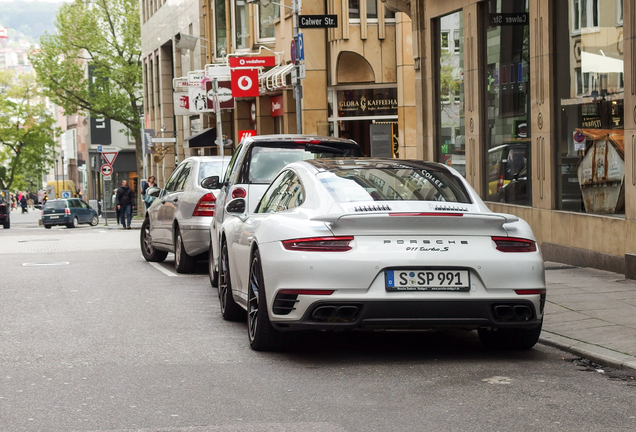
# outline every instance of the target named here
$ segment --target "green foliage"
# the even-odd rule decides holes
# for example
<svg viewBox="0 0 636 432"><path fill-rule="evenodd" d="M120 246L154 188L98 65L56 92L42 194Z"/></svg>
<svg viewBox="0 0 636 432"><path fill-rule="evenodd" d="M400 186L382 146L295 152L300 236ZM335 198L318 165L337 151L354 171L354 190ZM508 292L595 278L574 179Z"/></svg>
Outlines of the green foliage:
<svg viewBox="0 0 636 432"><path fill-rule="evenodd" d="M86 1L76 0L61 6L56 18L56 33L43 36L40 40L41 50L31 52L29 58L47 95L68 114L77 112L110 118L123 124L135 138L137 149L138 168L141 163L141 135L139 118L142 101L142 80L139 9L138 0L96 0Z"/></svg>
<svg viewBox="0 0 636 432"><path fill-rule="evenodd" d="M46 109L44 99L40 93L34 75L18 74L12 71L0 71L0 189L30 188L30 180L37 178L36 172L53 162L55 151L55 119Z"/></svg>

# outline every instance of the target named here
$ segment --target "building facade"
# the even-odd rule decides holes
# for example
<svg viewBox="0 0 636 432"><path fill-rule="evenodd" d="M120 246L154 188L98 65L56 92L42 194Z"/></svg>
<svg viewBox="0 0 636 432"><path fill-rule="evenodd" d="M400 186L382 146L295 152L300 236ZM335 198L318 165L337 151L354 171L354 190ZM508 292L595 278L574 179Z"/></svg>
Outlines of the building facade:
<svg viewBox="0 0 636 432"><path fill-rule="evenodd" d="M388 0L395 7L407 11L413 19L418 129L417 138L418 158L434 160L456 166L455 160L459 161L462 172L493 210L516 214L531 224L540 241L545 259L612 270L636 277L636 115L636 82L632 79L636 6L634 0L488 0L484 1ZM448 104L454 95L460 102L458 110L449 110ZM449 52L457 52L460 60L449 59Z"/></svg>

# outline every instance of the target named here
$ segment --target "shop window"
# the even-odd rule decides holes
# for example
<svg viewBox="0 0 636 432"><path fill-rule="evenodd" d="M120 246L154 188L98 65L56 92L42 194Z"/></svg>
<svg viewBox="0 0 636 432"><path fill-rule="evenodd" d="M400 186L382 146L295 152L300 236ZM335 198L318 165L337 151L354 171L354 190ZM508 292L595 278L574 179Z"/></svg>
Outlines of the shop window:
<svg viewBox="0 0 636 432"><path fill-rule="evenodd" d="M214 6L214 27L215 49L215 57L221 59L227 54L227 48L226 5L225 0L214 0L213 4Z"/></svg>
<svg viewBox="0 0 636 432"><path fill-rule="evenodd" d="M463 32L463 19L462 12L457 12L440 18L438 24L440 29L437 40L437 50L439 58L438 81L439 96L438 101L438 126L437 161L453 167L465 176L465 134L464 115L463 50L462 36ZM450 47L450 38L453 34L454 47Z"/></svg>
<svg viewBox="0 0 636 432"><path fill-rule="evenodd" d="M486 200L522 205L531 205L530 105L530 72L528 1L489 0L487 3L485 49L487 70L486 77L486 111L487 115L485 157L488 164L488 174L486 178ZM517 19L509 20L503 19L504 17Z"/></svg>
<svg viewBox="0 0 636 432"><path fill-rule="evenodd" d="M557 164L556 181L557 208L564 210L600 214L624 214L624 208L624 80L623 57L623 29L616 25L616 18L622 21L622 12L615 16L616 8L622 11L622 1L615 0L579 1L557 0L555 4L555 34L556 58L560 59L556 74L555 90L559 116L555 119L558 129L556 155ZM598 26L598 31L590 32L576 31L587 26ZM570 29L556 23L570 23Z"/></svg>
<svg viewBox="0 0 636 432"><path fill-rule="evenodd" d="M259 4L257 8L256 19L256 23L258 38L258 42L274 42L275 38L275 23L280 17L280 6L273 3L271 3L266 6Z"/></svg>
<svg viewBox="0 0 636 432"><path fill-rule="evenodd" d="M249 20L248 22L249 13L246 0L233 0L232 6L233 8L233 16L234 26L233 39L235 50L249 49L249 38L250 34L249 29Z"/></svg>

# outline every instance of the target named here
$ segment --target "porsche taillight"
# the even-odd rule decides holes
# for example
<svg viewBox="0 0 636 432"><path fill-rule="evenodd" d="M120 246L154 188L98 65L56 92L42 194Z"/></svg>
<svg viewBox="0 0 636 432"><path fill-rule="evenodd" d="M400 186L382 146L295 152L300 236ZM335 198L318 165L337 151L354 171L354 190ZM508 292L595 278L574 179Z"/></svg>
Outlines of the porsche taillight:
<svg viewBox="0 0 636 432"><path fill-rule="evenodd" d="M193 213L193 216L214 216L216 201L214 194L208 193L201 197L197 204Z"/></svg>
<svg viewBox="0 0 636 432"><path fill-rule="evenodd" d="M537 250L536 243L532 240L520 238L510 237L492 237L492 239L496 245L496 249L503 252L533 252Z"/></svg>
<svg viewBox="0 0 636 432"><path fill-rule="evenodd" d="M309 238L286 240L282 241L283 247L288 250L297 251L322 252L343 252L351 250L350 242L355 238L352 236L340 236L336 237L323 237Z"/></svg>

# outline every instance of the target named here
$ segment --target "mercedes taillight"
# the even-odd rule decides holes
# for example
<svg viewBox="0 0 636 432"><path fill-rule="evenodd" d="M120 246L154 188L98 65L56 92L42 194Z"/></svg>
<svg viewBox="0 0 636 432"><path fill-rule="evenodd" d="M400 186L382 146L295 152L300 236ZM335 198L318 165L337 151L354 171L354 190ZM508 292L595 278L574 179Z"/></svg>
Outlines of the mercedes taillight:
<svg viewBox="0 0 636 432"><path fill-rule="evenodd" d="M193 216L214 216L216 201L214 194L208 193L201 197L197 204L193 213Z"/></svg>

